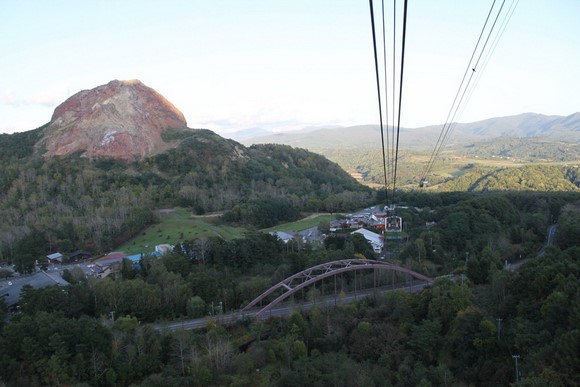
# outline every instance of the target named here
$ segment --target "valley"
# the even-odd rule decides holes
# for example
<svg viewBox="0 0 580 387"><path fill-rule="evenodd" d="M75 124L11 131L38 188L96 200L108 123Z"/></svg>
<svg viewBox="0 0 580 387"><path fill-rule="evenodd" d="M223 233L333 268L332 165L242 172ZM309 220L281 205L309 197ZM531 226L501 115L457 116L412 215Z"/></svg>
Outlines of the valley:
<svg viewBox="0 0 580 387"><path fill-rule="evenodd" d="M577 147L560 139L482 139L481 123L464 126L457 142L436 160L424 189L417 188L430 155L419 142L430 143L429 128L415 132L420 140L400 152L397 203L389 203L382 188L382 162L372 126L361 126L355 136L349 130L334 132L333 148L315 148L308 135L299 139L313 149L273 143L244 145L205 129L189 129L174 106L138 81L114 81L93 91L80 91L56 109L51 122L28 132L0 136L0 208L3 218L0 234L1 289L0 306L0 385L215 385L307 385L314 380L325 385L512 385L512 355L521 355L522 383L529 385L578 385L578 346L580 204ZM245 307L274 286L273 299L292 289L290 309L278 310L265 320L247 318L226 326L219 319ZM407 291L372 292L373 287L405 288L411 277L436 279ZM575 123L572 117L536 117L543 132L552 123ZM200 330L178 329L192 319L207 324ZM82 106L98 109L96 130ZM142 134L135 119L152 118ZM365 297L353 302L340 302L354 293ZM331 306L322 301L331 294L337 302ZM515 271L509 265L523 261L527 263ZM490 131L504 126L491 119ZM155 110L160 114L137 114L144 109ZM304 286L286 280L305 279ZM156 329L171 323L172 330ZM554 242L542 249L548 237Z"/></svg>

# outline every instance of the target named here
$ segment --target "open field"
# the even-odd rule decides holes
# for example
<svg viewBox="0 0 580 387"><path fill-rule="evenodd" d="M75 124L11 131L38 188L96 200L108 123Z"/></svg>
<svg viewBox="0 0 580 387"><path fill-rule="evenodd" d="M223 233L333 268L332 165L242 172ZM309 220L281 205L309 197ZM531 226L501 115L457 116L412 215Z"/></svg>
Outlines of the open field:
<svg viewBox="0 0 580 387"><path fill-rule="evenodd" d="M218 236L227 240L242 237L247 230L243 228L220 225L216 225L216 217L206 216L194 216L184 208L158 211L159 223L150 226L133 239L120 246L116 250L129 254L135 254L153 251L155 245L164 244L175 244L184 240L189 240L205 236ZM279 225L271 228L260 230L264 232L277 231L299 231L318 226L321 221L329 221L337 218L337 215L325 214L314 214L298 221Z"/></svg>
<svg viewBox="0 0 580 387"><path fill-rule="evenodd" d="M326 214L315 214L295 222L287 223L261 230L261 231L265 232L278 231L301 231L309 228L318 226L320 222L325 221L330 221L338 218L338 215Z"/></svg>
<svg viewBox="0 0 580 387"><path fill-rule="evenodd" d="M163 244L175 244L184 240L189 240L205 236L218 236L224 239L229 240L239 237L242 237L247 229L220 225L215 224L215 218L209 217L194 217L188 210L181 208L177 208L170 210L166 210L158 212L159 222L149 227L136 237L124 244L118 247L118 251L122 251L128 254L135 254L154 250L154 245Z"/></svg>

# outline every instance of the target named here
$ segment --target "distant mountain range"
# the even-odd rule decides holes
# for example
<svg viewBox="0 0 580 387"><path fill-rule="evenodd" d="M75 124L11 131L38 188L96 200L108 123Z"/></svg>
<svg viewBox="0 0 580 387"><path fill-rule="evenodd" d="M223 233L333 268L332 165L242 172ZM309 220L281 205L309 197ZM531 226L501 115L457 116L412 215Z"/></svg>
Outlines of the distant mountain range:
<svg viewBox="0 0 580 387"><path fill-rule="evenodd" d="M450 147L488 140L499 137L542 137L565 142L580 142L580 112L566 116L549 116L532 113L528 113L512 116L492 118L471 123L458 123L451 127L446 145ZM327 128L294 132L276 133L248 138L245 132L245 139L239 139L244 145L272 143L282 144L314 150L325 149L380 148L380 127L376 125L361 125L359 126ZM418 128L400 128L400 147L410 149L430 148L434 147L440 135L443 125L434 125ZM392 127L385 128L391 133Z"/></svg>

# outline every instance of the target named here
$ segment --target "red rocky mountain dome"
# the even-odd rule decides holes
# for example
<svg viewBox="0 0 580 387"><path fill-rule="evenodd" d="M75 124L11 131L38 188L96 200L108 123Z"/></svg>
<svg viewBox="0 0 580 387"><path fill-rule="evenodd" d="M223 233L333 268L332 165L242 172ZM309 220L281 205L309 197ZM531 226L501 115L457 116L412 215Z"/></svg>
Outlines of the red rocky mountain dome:
<svg viewBox="0 0 580 387"><path fill-rule="evenodd" d="M103 157L128 160L140 159L163 151L173 146L161 140L161 133L168 128L186 128L187 124L183 115L177 108L158 93L137 80L124 81L114 80L105 85L99 86L93 89L81 91L72 96L56 108L49 124L43 131L43 136L37 145L38 149L43 149L45 157L62 156L80 151L84 157L95 158Z"/></svg>

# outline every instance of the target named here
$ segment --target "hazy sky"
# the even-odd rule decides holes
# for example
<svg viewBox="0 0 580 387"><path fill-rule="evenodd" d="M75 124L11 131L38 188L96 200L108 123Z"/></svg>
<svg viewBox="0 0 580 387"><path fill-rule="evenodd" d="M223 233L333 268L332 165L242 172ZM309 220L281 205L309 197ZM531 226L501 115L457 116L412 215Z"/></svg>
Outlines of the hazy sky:
<svg viewBox="0 0 580 387"><path fill-rule="evenodd" d="M352 125L378 122L371 30L368 0L239 0L125 1L85 0L64 1L0 0L0 132L16 132L34 129L49 121L55 107L76 92L105 84L114 79L139 79L162 94L184 113L189 127L211 129L222 135L248 128L286 130L319 125ZM521 0L481 77L459 121L466 122L493 117L533 112L551 115L567 115L580 110L580 0ZM409 0L407 43L401 124L404 128L444 123L492 0ZM506 9L513 0L506 0Z"/></svg>

